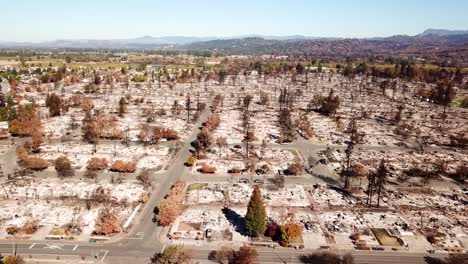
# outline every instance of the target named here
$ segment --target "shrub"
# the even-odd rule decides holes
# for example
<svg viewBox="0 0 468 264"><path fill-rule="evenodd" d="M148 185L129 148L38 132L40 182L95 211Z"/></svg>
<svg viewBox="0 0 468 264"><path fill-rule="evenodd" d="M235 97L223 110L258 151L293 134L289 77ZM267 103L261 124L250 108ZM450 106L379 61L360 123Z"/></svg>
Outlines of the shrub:
<svg viewBox="0 0 468 264"><path fill-rule="evenodd" d="M241 246L239 250L239 251L234 252L234 255L233 264L251 264L256 263L257 258L258 254L256 250L254 248L247 246Z"/></svg>
<svg viewBox="0 0 468 264"><path fill-rule="evenodd" d="M282 240L279 241L280 246L284 247L288 247L291 245L289 243Z"/></svg>
<svg viewBox="0 0 468 264"><path fill-rule="evenodd" d="M46 169L49 165L47 161L47 160L44 159L39 157L28 157L26 161L26 168L33 170L38 171Z"/></svg>
<svg viewBox="0 0 468 264"><path fill-rule="evenodd" d="M360 234L359 233L355 233L351 235L350 238L351 240L355 240L356 241L360 240Z"/></svg>
<svg viewBox="0 0 468 264"><path fill-rule="evenodd" d="M93 179L97 178L97 174L95 170L91 170L87 169L84 174L84 177L91 179Z"/></svg>
<svg viewBox="0 0 468 264"><path fill-rule="evenodd" d="M211 166L207 165L209 164L203 163L201 167L201 168L198 169L199 172L207 174L212 174L216 172L216 167Z"/></svg>
<svg viewBox="0 0 468 264"><path fill-rule="evenodd" d="M195 156L193 156L193 155L189 157L186 162L186 166L190 166L190 167L194 165L195 164L197 160Z"/></svg>
<svg viewBox="0 0 468 264"><path fill-rule="evenodd" d="M356 249L361 250L371 250L369 249L371 248L364 243L360 243L362 244L357 244L356 247Z"/></svg>
<svg viewBox="0 0 468 264"><path fill-rule="evenodd" d="M25 147L18 147L16 150L16 154L19 166L26 167L27 165L27 160L29 156L29 154Z"/></svg>
<svg viewBox="0 0 468 264"><path fill-rule="evenodd" d="M22 264L26 263L21 256L17 255L19 256L8 256L5 258L4 258L2 263L7 264Z"/></svg>
<svg viewBox="0 0 468 264"><path fill-rule="evenodd" d="M276 240L278 237L280 229L280 227L279 225L275 223L272 223L267 225L266 236L272 238L274 240Z"/></svg>
<svg viewBox="0 0 468 264"><path fill-rule="evenodd" d="M63 177L69 177L74 175L74 171L71 165L71 164L70 160L66 157L64 156L60 156L62 157L58 157L55 161L55 168L57 172L58 176Z"/></svg>
<svg viewBox="0 0 468 264"><path fill-rule="evenodd" d="M91 158L88 162L87 167L88 170L102 170L107 169L108 165L108 162L106 158L99 158L93 157L95 158Z"/></svg>
<svg viewBox="0 0 468 264"><path fill-rule="evenodd" d="M435 244L439 242L435 237L436 236L431 235L427 237L428 242L432 243L430 244Z"/></svg>
<svg viewBox="0 0 468 264"><path fill-rule="evenodd" d="M151 175L149 171L145 169L135 178L138 180L146 187L150 187L151 185L152 179Z"/></svg>
<svg viewBox="0 0 468 264"><path fill-rule="evenodd" d="M252 131L248 131L244 137L243 142L247 142L245 141L250 142L254 141L258 138L254 135L256 134Z"/></svg>
<svg viewBox="0 0 468 264"><path fill-rule="evenodd" d="M285 173L289 175L297 175L302 173L304 169L303 165L302 164L298 162L293 162L295 163L290 164L286 170Z"/></svg>
<svg viewBox="0 0 468 264"><path fill-rule="evenodd" d="M25 234L32 234L36 232L39 228L37 221L31 221L33 222L28 222L23 225L21 229L23 230Z"/></svg>
<svg viewBox="0 0 468 264"><path fill-rule="evenodd" d="M168 141L175 140L179 139L179 137L176 130L171 129L167 128L161 131L161 137L166 139Z"/></svg>
<svg viewBox="0 0 468 264"><path fill-rule="evenodd" d="M276 174L272 180L271 178L272 183L277 187L279 188L283 188L285 184L285 177L282 175Z"/></svg>
<svg viewBox="0 0 468 264"><path fill-rule="evenodd" d="M467 96L465 97L464 97L460 103L460 107L467 108L468 108L468 96Z"/></svg>
<svg viewBox="0 0 468 264"><path fill-rule="evenodd" d="M215 261L216 263L225 264L230 263L233 261L234 253L233 249L232 249L228 247L222 247L221 249L212 251L209 256L209 260Z"/></svg>
<svg viewBox="0 0 468 264"><path fill-rule="evenodd" d="M142 75L136 75L132 77L131 81L136 82L144 82L146 81L146 77Z"/></svg>
<svg viewBox="0 0 468 264"><path fill-rule="evenodd" d="M36 130L32 135L32 144L31 146L33 151L35 152L39 152L40 148L40 146L43 142L43 140L42 133L38 130Z"/></svg>
<svg viewBox="0 0 468 264"><path fill-rule="evenodd" d="M134 162L129 162L131 161L126 162L121 160L116 160L112 165L110 169L111 171L125 173L131 173L135 172L136 168L136 163Z"/></svg>

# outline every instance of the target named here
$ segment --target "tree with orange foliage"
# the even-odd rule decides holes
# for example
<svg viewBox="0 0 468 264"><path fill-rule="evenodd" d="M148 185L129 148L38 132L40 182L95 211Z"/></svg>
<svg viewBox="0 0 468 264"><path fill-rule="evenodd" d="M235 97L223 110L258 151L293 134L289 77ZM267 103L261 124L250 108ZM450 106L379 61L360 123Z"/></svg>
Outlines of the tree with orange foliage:
<svg viewBox="0 0 468 264"><path fill-rule="evenodd" d="M295 242L300 242L302 233L302 227L298 224L292 223L288 223L280 227L281 235L281 240L288 243Z"/></svg>
<svg viewBox="0 0 468 264"><path fill-rule="evenodd" d="M43 142L43 136L40 130L37 130L33 132L32 137L32 145L31 147L33 152L39 152L40 150L40 146Z"/></svg>
<svg viewBox="0 0 468 264"><path fill-rule="evenodd" d="M36 131L41 129L41 122L39 118L36 113L36 109L34 105L30 104L31 105L21 105L18 107L17 114L15 119L11 121L9 130L12 135L17 136L30 136Z"/></svg>
<svg viewBox="0 0 468 264"><path fill-rule="evenodd" d="M176 201L170 199L166 199L160 202L158 217L158 221L160 225L164 226L168 226L179 216L182 211L181 206L181 204Z"/></svg>
<svg viewBox="0 0 468 264"><path fill-rule="evenodd" d="M121 160L116 160L112 165L110 170L112 171L126 173L131 173L135 172L136 168L136 163L134 162L129 162L131 161L126 162Z"/></svg>
<svg viewBox="0 0 468 264"><path fill-rule="evenodd" d="M210 131L212 131L218 127L220 123L220 117L219 115L215 113L211 113L208 117L206 122L205 123L205 127Z"/></svg>
<svg viewBox="0 0 468 264"><path fill-rule="evenodd" d="M171 224L178 217L182 211L182 203L184 195L185 181L179 180L178 179L165 199L160 202L159 211L157 218L159 224L163 226L167 226Z"/></svg>
<svg viewBox="0 0 468 264"><path fill-rule="evenodd" d="M203 163L199 169L197 170L200 172L206 174L212 174L216 172L216 167L208 165L209 164Z"/></svg>
<svg viewBox="0 0 468 264"><path fill-rule="evenodd" d="M49 164L48 164L47 160L43 159L44 158L37 157L31 156L33 157L28 157L26 161L26 168L29 169L37 171L39 171L43 170L47 168Z"/></svg>
<svg viewBox="0 0 468 264"><path fill-rule="evenodd" d="M179 138L178 134L177 136L177 131L173 130L175 129L166 128L164 129L162 129L161 134L162 138L163 138L169 141L174 140L180 139Z"/></svg>
<svg viewBox="0 0 468 264"><path fill-rule="evenodd" d="M105 158L101 158L93 157L88 161L87 168L89 170L102 170L107 169L108 163L107 159Z"/></svg>
<svg viewBox="0 0 468 264"><path fill-rule="evenodd" d="M87 97L83 98L81 103L81 107L84 112L88 112L92 110L94 107L94 103L91 97Z"/></svg>

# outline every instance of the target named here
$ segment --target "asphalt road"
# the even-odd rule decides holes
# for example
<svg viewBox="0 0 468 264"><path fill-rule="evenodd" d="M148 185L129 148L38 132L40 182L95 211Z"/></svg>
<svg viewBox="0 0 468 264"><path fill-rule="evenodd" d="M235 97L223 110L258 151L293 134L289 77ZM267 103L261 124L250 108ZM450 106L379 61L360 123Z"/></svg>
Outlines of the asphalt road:
<svg viewBox="0 0 468 264"><path fill-rule="evenodd" d="M139 243L142 248L130 248L126 245L96 244L81 245L79 244L67 244L50 242L36 243L17 244L16 249L19 254L24 256L35 255L68 256L77 256L95 260L98 262L115 263L128 263L125 257L134 256L134 263L147 263L150 257L155 252L154 248L145 247L142 239ZM372 264L377 263L382 264L389 263L412 264L422 264L426 263L424 259L426 254L402 252L386 252L364 251L355 251L351 252L355 259L355 263L364 264ZM258 263L306 263L301 261L301 256L315 252L310 250L298 250L278 248L273 250L269 248L258 248ZM207 263L208 256L211 250L207 250L202 248L192 248L192 253L193 259L202 263ZM14 246L11 241L9 244L4 243L0 244L0 252L7 254L13 254ZM437 255L431 255L431 257L444 257L438 253ZM123 262L118 261L123 259Z"/></svg>
<svg viewBox="0 0 468 264"><path fill-rule="evenodd" d="M401 253L393 252L352 252L356 263L363 264L391 263L410 264L425 264L424 257L422 254ZM311 251L276 249L258 249L258 259L259 263L306 263L301 261L301 257L308 253L311 253ZM210 251L206 250L197 250L193 252L194 259L201 260L206 260Z"/></svg>

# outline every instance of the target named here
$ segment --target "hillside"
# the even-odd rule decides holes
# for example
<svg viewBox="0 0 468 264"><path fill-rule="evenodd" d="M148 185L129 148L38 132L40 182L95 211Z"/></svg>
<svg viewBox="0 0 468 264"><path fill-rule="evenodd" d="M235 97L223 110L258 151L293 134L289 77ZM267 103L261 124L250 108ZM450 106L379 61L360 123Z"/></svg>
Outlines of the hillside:
<svg viewBox="0 0 468 264"><path fill-rule="evenodd" d="M303 56L309 56L326 58L345 57L364 58L372 55L377 56L406 55L427 58L448 59L446 60L468 63L468 34L441 36L430 34L429 35L413 36L396 36L378 39L327 39L305 40L287 40L283 41L275 40L268 40L261 38L249 38L239 39L217 40L193 43L179 46L180 49L195 50L206 50L215 51L224 54L234 54L257 55L267 54L278 55Z"/></svg>

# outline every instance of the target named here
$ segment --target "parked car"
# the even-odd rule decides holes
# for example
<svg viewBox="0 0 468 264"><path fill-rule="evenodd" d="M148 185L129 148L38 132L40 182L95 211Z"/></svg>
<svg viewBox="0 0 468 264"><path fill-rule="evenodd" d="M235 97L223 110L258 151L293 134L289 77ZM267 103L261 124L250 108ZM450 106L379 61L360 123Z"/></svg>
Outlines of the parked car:
<svg viewBox="0 0 468 264"><path fill-rule="evenodd" d="M159 214L159 207L157 206L156 205L153 209L153 212L155 215Z"/></svg>
<svg viewBox="0 0 468 264"><path fill-rule="evenodd" d="M212 229L207 229L205 234L206 238L211 238L212 236Z"/></svg>
<svg viewBox="0 0 468 264"><path fill-rule="evenodd" d="M264 184L264 181L260 179L256 179L255 178L254 183L260 184Z"/></svg>
<svg viewBox="0 0 468 264"><path fill-rule="evenodd" d="M157 223L158 221L157 217L159 213L159 211L160 211L158 206L155 206L153 209L153 217L152 219L153 223Z"/></svg>
<svg viewBox="0 0 468 264"><path fill-rule="evenodd" d="M239 181L239 183L249 183L250 182L249 179L245 178L241 178Z"/></svg>

